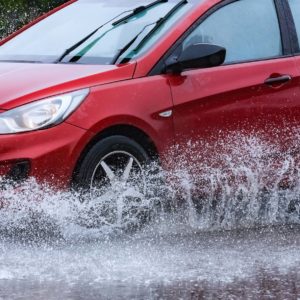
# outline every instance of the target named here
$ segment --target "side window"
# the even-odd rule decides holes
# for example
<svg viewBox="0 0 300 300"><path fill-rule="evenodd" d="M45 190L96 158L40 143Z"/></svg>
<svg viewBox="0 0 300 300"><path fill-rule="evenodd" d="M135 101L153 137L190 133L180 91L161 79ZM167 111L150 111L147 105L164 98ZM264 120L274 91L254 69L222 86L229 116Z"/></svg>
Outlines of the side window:
<svg viewBox="0 0 300 300"><path fill-rule="evenodd" d="M299 44L300 44L300 1L298 0L289 0L289 2L292 12L297 32Z"/></svg>
<svg viewBox="0 0 300 300"><path fill-rule="evenodd" d="M226 48L227 52L225 63L229 63L245 61L258 60L275 57L282 56L283 54L281 37L279 24L275 5L273 0L238 0L227 5L221 8L212 14L197 27L183 43L183 48L196 43L206 43L215 44ZM292 1L299 4L299 0Z"/></svg>

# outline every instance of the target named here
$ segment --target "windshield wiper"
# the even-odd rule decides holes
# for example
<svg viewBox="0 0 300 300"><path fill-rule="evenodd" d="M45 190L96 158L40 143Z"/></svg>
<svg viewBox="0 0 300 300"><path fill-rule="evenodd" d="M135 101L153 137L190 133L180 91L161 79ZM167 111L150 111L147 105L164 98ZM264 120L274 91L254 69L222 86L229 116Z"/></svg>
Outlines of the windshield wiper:
<svg viewBox="0 0 300 300"><path fill-rule="evenodd" d="M119 50L112 60L111 64L116 64L116 63L118 60L131 46L138 38L144 31L146 28L152 25L154 25L158 22L153 22L155 23L151 23L143 27L143 29L131 40L122 48Z"/></svg>
<svg viewBox="0 0 300 300"><path fill-rule="evenodd" d="M126 21L130 18L142 12L147 10L152 7L160 3L164 3L169 1L167 0L158 0L146 6L141 6L134 9L125 11L116 16L100 26L78 42L67 49L66 48L65 52L54 62L57 63L61 62L64 58L81 45L96 33L106 25L110 23L122 15L128 12L132 12L132 13L116 21L111 25L116 26Z"/></svg>
<svg viewBox="0 0 300 300"><path fill-rule="evenodd" d="M186 0L182 0L169 11L166 15L155 22L147 25L128 43L121 49L118 52L115 56L112 61L112 64L116 64L119 59L131 46L138 38L144 31L147 27L155 24L155 25L150 32L145 35L145 36L133 51L133 52L137 52L145 43L162 25L164 23L183 5L188 3L188 1ZM124 59L121 63L126 62L130 60L130 58L126 58L128 59Z"/></svg>
<svg viewBox="0 0 300 300"><path fill-rule="evenodd" d="M132 17L144 11L145 11L154 6L161 3L165 3L169 1L167 0L158 0L156 1L151 3L145 6L141 6L134 9L132 13L116 21L111 25L115 26L118 25L123 22L126 21Z"/></svg>

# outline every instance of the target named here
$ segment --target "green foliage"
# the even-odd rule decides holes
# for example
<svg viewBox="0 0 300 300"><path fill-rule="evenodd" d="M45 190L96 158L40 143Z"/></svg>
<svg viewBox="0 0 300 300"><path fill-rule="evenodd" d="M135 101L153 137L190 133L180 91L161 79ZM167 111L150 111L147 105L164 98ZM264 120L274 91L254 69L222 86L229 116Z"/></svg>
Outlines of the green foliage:
<svg viewBox="0 0 300 300"><path fill-rule="evenodd" d="M40 15L65 2L65 0L0 0L0 39L11 33L34 19Z"/></svg>

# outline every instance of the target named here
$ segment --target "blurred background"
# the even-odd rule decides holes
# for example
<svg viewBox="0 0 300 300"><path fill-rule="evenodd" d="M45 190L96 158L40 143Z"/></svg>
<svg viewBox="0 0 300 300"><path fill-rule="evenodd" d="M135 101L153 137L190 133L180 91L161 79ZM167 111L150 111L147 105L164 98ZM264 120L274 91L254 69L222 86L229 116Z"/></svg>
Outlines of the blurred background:
<svg viewBox="0 0 300 300"><path fill-rule="evenodd" d="M0 40L9 34L18 29L40 15L67 1L65 0L0 0Z"/></svg>

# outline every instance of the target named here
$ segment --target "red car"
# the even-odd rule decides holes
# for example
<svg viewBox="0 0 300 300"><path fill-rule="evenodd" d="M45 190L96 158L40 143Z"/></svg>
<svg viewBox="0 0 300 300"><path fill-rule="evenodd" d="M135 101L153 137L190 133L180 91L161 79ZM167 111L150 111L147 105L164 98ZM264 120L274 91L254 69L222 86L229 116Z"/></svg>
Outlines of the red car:
<svg viewBox="0 0 300 300"><path fill-rule="evenodd" d="M144 0L79 0L69 2L32 23L0 42L0 175L21 181L31 177L65 187L72 185L97 192L100 196L122 191L132 183L135 197L145 194L146 182L143 166L150 161L158 158L163 166L172 161L183 151L179 146L202 141L194 148L201 154L221 139L238 131L246 135L259 132L267 139L286 149L293 147L292 136L285 133L287 129L297 128L300 123L300 0L160 0L156 1Z"/></svg>

